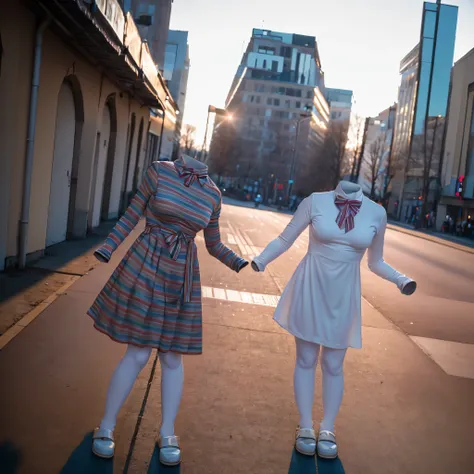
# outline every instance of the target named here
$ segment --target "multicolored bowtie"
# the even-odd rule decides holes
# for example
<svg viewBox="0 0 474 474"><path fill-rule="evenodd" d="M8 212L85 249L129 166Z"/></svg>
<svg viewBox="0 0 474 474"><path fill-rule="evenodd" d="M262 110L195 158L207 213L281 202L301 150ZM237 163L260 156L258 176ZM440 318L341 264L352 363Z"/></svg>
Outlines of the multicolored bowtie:
<svg viewBox="0 0 474 474"><path fill-rule="evenodd" d="M341 230L344 228L346 233L350 231L354 228L354 217L356 216L360 209L362 202L358 200L349 200L339 195L336 195L335 204L339 210L339 213L337 217L336 222Z"/></svg>
<svg viewBox="0 0 474 474"><path fill-rule="evenodd" d="M179 170L179 175L181 178L185 178L184 182L185 186L190 187L197 179L202 188L207 181L208 174L207 170L196 170L192 168L180 167Z"/></svg>

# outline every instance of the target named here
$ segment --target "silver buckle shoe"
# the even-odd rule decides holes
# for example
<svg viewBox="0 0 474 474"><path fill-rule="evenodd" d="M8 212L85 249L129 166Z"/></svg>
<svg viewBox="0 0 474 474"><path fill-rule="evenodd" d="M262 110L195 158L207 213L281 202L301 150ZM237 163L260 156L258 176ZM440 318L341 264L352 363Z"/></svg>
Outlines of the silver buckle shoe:
<svg viewBox="0 0 474 474"><path fill-rule="evenodd" d="M321 430L319 433L317 447L318 456L325 459L334 459L338 457L338 449L335 435L333 432L326 430Z"/></svg>
<svg viewBox="0 0 474 474"><path fill-rule="evenodd" d="M160 461L163 465L170 466L175 466L180 464L181 458L181 451L179 445L179 437L173 435L173 436L160 437L158 445L160 449Z"/></svg>
<svg viewBox="0 0 474 474"><path fill-rule="evenodd" d="M298 426L296 434L295 447L297 451L301 454L308 456L314 456L316 451L316 438L314 429L302 429Z"/></svg>
<svg viewBox="0 0 474 474"><path fill-rule="evenodd" d="M97 456L101 458L109 459L113 457L115 449L115 444L112 430L96 428L93 435L92 452Z"/></svg>

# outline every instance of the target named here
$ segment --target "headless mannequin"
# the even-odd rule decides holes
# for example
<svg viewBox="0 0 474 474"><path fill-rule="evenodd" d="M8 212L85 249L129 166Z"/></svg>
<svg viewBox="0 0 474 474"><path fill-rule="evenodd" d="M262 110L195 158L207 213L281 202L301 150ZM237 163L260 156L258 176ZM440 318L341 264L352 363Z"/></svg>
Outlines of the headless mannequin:
<svg viewBox="0 0 474 474"><path fill-rule="evenodd" d="M138 375L148 362L152 349L128 345L126 353L119 363L112 377L107 394L105 413L100 425L100 429L114 430L118 414L133 386ZM184 378L184 369L181 355L171 352L163 353L159 352L161 368L162 421L160 432L161 437L174 435L174 424L179 408L182 394Z"/></svg>

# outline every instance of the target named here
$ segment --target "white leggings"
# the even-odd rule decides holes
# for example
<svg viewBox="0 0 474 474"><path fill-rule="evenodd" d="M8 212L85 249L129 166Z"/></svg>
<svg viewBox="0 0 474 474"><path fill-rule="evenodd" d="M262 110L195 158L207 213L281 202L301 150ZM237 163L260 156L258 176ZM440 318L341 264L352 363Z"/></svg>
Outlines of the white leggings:
<svg viewBox="0 0 474 474"><path fill-rule="evenodd" d="M335 420L342 401L344 389L343 364L347 349L333 349L325 347L320 348L320 345L296 338L296 362L294 374L294 385L295 397L300 417L300 428L311 428L313 424L312 412L314 397L315 373L321 348L321 361L323 389L323 405L324 413L320 428L322 430L334 431Z"/></svg>
<svg viewBox="0 0 474 474"><path fill-rule="evenodd" d="M105 413L100 425L104 429L114 430L118 413L130 393L138 375L148 362L152 349L128 345L127 351L119 363L112 377L107 394ZM184 378L184 370L181 355L173 352L160 353L159 357L161 365L161 391L162 423L160 431L161 436L170 436L174 434L174 424L179 408L182 394Z"/></svg>

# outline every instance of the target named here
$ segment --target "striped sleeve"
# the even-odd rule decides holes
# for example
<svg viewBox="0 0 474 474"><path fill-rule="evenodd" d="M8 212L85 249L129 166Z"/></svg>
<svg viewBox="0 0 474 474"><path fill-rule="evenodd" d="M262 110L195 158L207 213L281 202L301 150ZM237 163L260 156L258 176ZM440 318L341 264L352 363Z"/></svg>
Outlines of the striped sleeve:
<svg viewBox="0 0 474 474"><path fill-rule="evenodd" d="M156 167L153 163L148 169L142 183L126 211L106 239L104 244L95 251L95 256L102 261L109 261L113 253L117 248L131 232L137 224L140 218L144 213L145 209L150 198L155 193L158 181L158 173Z"/></svg>
<svg viewBox="0 0 474 474"><path fill-rule="evenodd" d="M249 262L239 256L222 243L219 228L219 220L221 209L221 199L219 198L218 204L214 210L207 228L204 229L204 235L207 251L214 257L230 268L238 273L243 268L247 265Z"/></svg>

